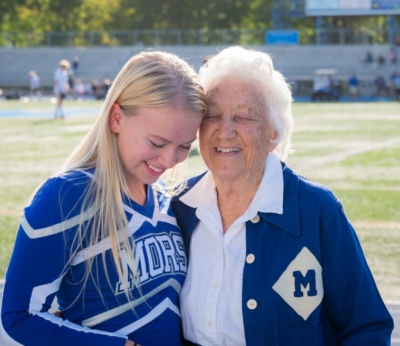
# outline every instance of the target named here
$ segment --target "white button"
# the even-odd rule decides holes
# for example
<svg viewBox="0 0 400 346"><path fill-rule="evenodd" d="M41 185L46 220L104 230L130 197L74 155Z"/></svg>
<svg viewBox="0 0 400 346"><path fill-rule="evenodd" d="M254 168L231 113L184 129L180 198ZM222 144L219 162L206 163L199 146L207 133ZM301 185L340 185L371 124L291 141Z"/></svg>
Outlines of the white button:
<svg viewBox="0 0 400 346"><path fill-rule="evenodd" d="M207 323L207 326L211 328L212 326L212 324L209 320Z"/></svg>
<svg viewBox="0 0 400 346"><path fill-rule="evenodd" d="M260 221L260 217L261 216L257 215L250 220L252 223L258 223Z"/></svg>
<svg viewBox="0 0 400 346"><path fill-rule="evenodd" d="M213 288L218 288L219 284L218 286L218 282L216 282L213 284Z"/></svg>
<svg viewBox="0 0 400 346"><path fill-rule="evenodd" d="M252 299L251 299L247 301L247 307L251 310L252 310L256 309L257 305L257 304L256 300Z"/></svg>
<svg viewBox="0 0 400 346"><path fill-rule="evenodd" d="M248 254L246 258L246 262L249 264L252 264L255 260L255 255L253 254Z"/></svg>

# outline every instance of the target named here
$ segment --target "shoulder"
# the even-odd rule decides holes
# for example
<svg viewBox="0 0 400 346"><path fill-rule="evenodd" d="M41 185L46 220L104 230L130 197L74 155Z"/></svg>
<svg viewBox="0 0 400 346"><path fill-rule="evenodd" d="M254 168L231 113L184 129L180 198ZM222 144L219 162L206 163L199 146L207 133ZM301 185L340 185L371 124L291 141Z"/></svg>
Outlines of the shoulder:
<svg viewBox="0 0 400 346"><path fill-rule="evenodd" d="M88 186L92 178L82 171L71 171L48 178L39 188L35 194L31 202L25 209L24 213L27 220L34 223L36 228L41 228L64 221L66 219L80 214L83 200Z"/></svg>
<svg viewBox="0 0 400 346"><path fill-rule="evenodd" d="M181 199L184 195L188 194L188 192L190 196L190 191L198 184L208 171L206 171L201 174L193 177L189 179L186 183L185 189L184 189L177 195L172 198L171 201L172 208L176 215L177 215L178 223L181 216L185 219L187 219L189 214L190 214L196 209L192 207L183 202Z"/></svg>
<svg viewBox="0 0 400 346"><path fill-rule="evenodd" d="M205 176L208 171L206 171L202 173L191 178L187 181L186 188L183 192L182 194L186 193L187 192L191 189Z"/></svg>
<svg viewBox="0 0 400 346"><path fill-rule="evenodd" d="M205 175L208 171L206 171L189 179L185 182L185 187L179 194L175 195L172 199L173 202L175 202L179 201L180 196L181 197L191 190Z"/></svg>
<svg viewBox="0 0 400 346"><path fill-rule="evenodd" d="M37 194L52 196L61 196L65 198L72 194L73 195L83 192L87 187L89 183L93 179L93 175L88 171L83 171L78 170L74 171L67 172L53 176L47 179L40 187Z"/></svg>
<svg viewBox="0 0 400 346"><path fill-rule="evenodd" d="M284 178L284 185L285 195L294 191L287 191L288 189L291 190L296 189L298 194L298 202L301 207L317 208L318 206L331 207L335 205L341 205L338 199L330 189L322 184L318 183L296 173L287 166L284 166L283 172Z"/></svg>

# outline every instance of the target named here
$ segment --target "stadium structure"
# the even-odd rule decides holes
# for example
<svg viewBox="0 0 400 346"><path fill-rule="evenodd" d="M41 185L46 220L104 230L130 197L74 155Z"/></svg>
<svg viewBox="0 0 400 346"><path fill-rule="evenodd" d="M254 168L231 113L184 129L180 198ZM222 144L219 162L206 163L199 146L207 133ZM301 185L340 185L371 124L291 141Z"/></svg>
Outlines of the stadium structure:
<svg viewBox="0 0 400 346"><path fill-rule="evenodd" d="M205 56L212 55L227 46L234 45L241 45L271 54L275 65L292 85L295 96L311 96L314 72L319 69L336 70L335 78L339 82L341 95L347 95L347 81L352 74L356 74L360 82L360 96L370 97L375 91L375 78L380 74L388 83L394 71L400 72L400 61L395 64L390 61L390 51L394 50L400 59L400 0L370 0L371 8L341 8L342 4L360 3L356 1L341 2L337 0L320 1L312 0L294 0L280 2L273 8L272 17L273 29L263 30L175 30L171 31L143 30L116 32L98 32L78 33L74 32L52 33L43 33L43 39L31 47L32 35L26 35L26 43L24 48L16 48L11 34L3 38L4 46L0 48L0 88L5 92L13 90L21 94L28 93L29 81L29 71L34 70L40 76L43 92L51 93L52 89L54 71L62 58L71 61L74 56L79 56L80 61L79 72L74 77L87 82L98 80L100 84L106 78L112 80L123 65L131 56L143 50L156 49L173 53L187 60L198 71ZM385 15L387 19L386 27L368 31L343 30L328 28L326 17L348 15ZM303 30L295 30L290 27L290 18L305 18L310 16L316 17L312 36L308 35L306 41ZM386 41L377 43L373 40L376 30L381 30ZM84 37L86 44L78 47L73 44L75 36ZM367 63L363 60L369 50L375 58L374 63ZM107 46L101 43L104 34L112 38ZM379 64L376 59L381 55L386 61Z"/></svg>

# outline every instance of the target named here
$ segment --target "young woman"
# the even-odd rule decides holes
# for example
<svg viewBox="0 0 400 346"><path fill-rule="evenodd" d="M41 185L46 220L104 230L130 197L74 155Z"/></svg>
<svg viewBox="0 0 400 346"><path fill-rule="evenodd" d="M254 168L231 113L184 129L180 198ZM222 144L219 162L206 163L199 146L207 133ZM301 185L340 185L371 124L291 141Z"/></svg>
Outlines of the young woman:
<svg viewBox="0 0 400 346"><path fill-rule="evenodd" d="M174 168L163 186L159 182L161 176L186 158L206 108L203 92L196 74L189 65L175 56L159 52L145 52L131 58L121 70L108 92L99 117L91 130L58 172L39 187L31 203L24 210L13 253L6 276L1 312L1 328L4 339L11 344L36 345L162 345L180 345L180 317L177 298L186 273L186 261L182 238L165 191L179 191L179 176ZM48 312L55 295L64 320Z"/></svg>

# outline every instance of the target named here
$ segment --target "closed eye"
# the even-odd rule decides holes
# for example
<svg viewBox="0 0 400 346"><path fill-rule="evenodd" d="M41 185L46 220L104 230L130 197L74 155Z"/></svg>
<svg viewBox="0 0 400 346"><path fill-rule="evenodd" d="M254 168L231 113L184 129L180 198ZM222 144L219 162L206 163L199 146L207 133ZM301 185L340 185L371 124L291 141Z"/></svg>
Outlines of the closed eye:
<svg viewBox="0 0 400 346"><path fill-rule="evenodd" d="M157 144L149 139L148 140L149 142L153 147L160 148L164 147L164 144L158 145L160 144Z"/></svg>
<svg viewBox="0 0 400 346"><path fill-rule="evenodd" d="M257 120L251 117L241 116L235 116L234 120L235 120L236 123L241 124L245 124L247 123L256 121Z"/></svg>
<svg viewBox="0 0 400 346"><path fill-rule="evenodd" d="M205 116L204 119L204 120L211 121L218 121L222 118L221 115L211 115L209 114Z"/></svg>
<svg viewBox="0 0 400 346"><path fill-rule="evenodd" d="M187 146L183 145L181 145L181 148L185 150L190 150L191 149L191 145Z"/></svg>

